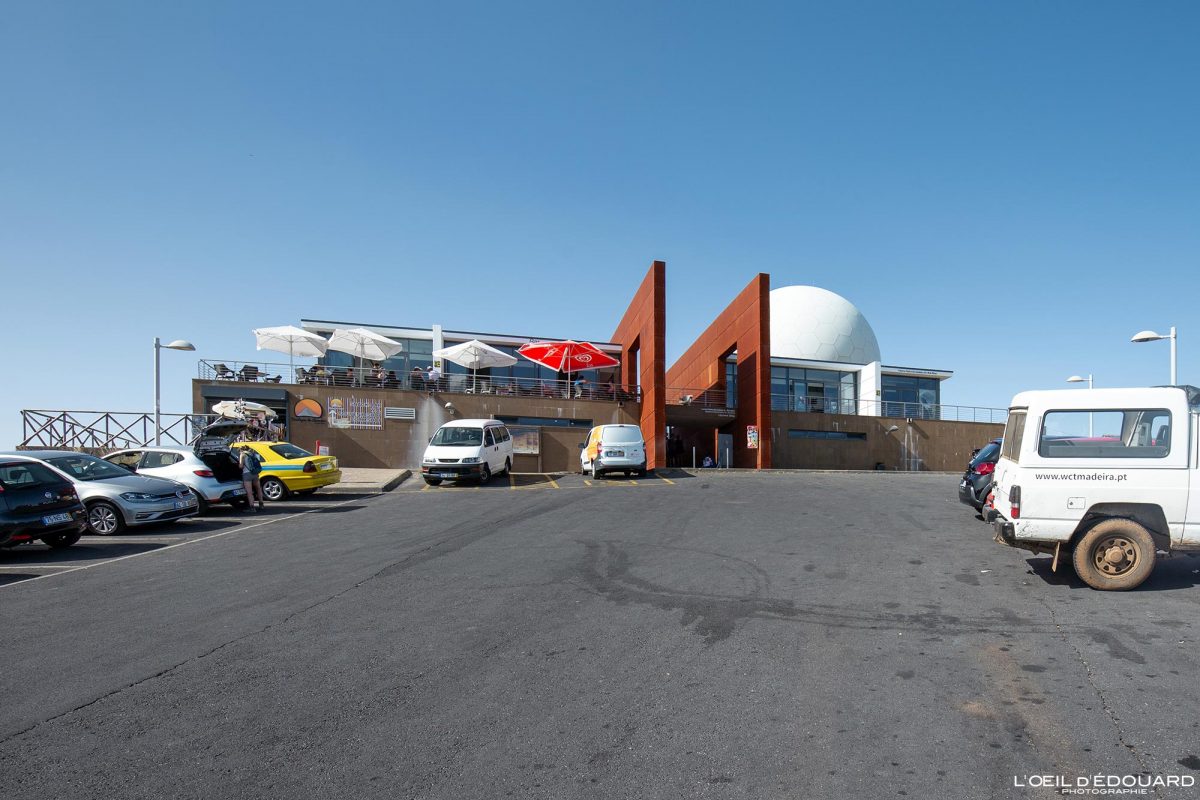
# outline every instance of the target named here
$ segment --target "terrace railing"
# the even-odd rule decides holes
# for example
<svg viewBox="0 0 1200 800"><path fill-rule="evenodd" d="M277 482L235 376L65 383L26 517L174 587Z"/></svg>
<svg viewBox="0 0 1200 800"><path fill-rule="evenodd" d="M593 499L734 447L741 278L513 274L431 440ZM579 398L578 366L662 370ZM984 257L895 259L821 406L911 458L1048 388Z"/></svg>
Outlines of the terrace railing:
<svg viewBox="0 0 1200 800"><path fill-rule="evenodd" d="M202 380L227 381L234 383L305 385L416 390L441 393L482 394L609 401L641 401L640 387L593 380L585 376L562 380L503 376L475 375L457 372L444 374L432 384L423 374L412 373L401 375L389 370L380 375L371 367L291 367L287 364L268 362L215 361L199 360L198 377Z"/></svg>
<svg viewBox="0 0 1200 800"><path fill-rule="evenodd" d="M865 415L898 418L969 422L1005 423L1008 409L1001 408L870 400L850 400L830 398L795 398L789 395L771 395L772 410L852 415ZM667 404L681 406L692 406L714 411L720 409L735 407L736 397L728 398L726 390L670 387L667 391ZM734 405L727 404L727 399L733 399Z"/></svg>
<svg viewBox="0 0 1200 800"><path fill-rule="evenodd" d="M54 410L21 410L23 433L18 449L62 449L108 451L153 445L155 438L154 414L144 412L121 412ZM161 443L165 445L192 445L206 425L216 418L212 414L160 414L161 430Z"/></svg>

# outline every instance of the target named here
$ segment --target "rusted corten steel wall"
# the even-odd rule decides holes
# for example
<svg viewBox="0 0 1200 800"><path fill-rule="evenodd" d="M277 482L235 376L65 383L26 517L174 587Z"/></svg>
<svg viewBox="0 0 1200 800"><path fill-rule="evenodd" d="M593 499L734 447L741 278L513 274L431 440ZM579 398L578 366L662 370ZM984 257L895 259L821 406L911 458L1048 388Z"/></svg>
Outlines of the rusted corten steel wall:
<svg viewBox="0 0 1200 800"><path fill-rule="evenodd" d="M738 382L736 415L731 422L722 426L722 432L733 433L733 465L742 468L770 468L772 464L771 452L770 361L769 274L759 273L674 364L667 372L667 386L694 392L710 389L725 390L725 357L737 351ZM759 446L757 450L748 448L746 428L756 424L759 432Z"/></svg>
<svg viewBox="0 0 1200 800"><path fill-rule="evenodd" d="M630 303L611 340L622 345L621 381L626 384L637 384L641 386L642 398L640 424L646 444L648 469L666 467L666 416L665 367L666 311L665 262L654 261Z"/></svg>

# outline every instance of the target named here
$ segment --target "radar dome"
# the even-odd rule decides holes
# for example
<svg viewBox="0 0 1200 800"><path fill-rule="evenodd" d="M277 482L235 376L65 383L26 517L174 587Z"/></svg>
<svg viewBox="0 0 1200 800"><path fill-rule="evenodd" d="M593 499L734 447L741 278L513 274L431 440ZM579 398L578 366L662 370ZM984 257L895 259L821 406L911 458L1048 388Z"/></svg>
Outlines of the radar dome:
<svg viewBox="0 0 1200 800"><path fill-rule="evenodd" d="M798 285L778 288L770 291L770 319L771 355L775 357L836 362L862 365L881 360L877 338L865 317L854 305L836 293L818 287Z"/></svg>

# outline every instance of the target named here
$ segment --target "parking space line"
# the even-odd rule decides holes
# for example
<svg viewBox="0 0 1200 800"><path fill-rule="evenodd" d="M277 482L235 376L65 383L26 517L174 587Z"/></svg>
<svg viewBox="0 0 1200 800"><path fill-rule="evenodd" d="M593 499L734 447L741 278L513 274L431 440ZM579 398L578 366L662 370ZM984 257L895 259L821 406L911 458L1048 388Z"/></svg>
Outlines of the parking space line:
<svg viewBox="0 0 1200 800"><path fill-rule="evenodd" d="M676 485L675 482L665 477L661 477L660 479L666 483L670 485Z"/></svg>
<svg viewBox="0 0 1200 800"><path fill-rule="evenodd" d="M584 479L584 484L590 487L592 484L593 483L589 480L587 479Z"/></svg>
<svg viewBox="0 0 1200 800"><path fill-rule="evenodd" d="M313 513L318 513L323 510L342 506L362 500L359 496L347 500L300 512L233 528L201 537L189 539L153 549L70 568L62 571L0 586L0 590L26 585L35 581L86 570L131 559L164 552L173 549L227 536Z"/></svg>
<svg viewBox="0 0 1200 800"><path fill-rule="evenodd" d="M40 569L75 569L74 565L52 564L21 564L19 565L6 565L0 566L0 570L17 570Z"/></svg>
<svg viewBox="0 0 1200 800"><path fill-rule="evenodd" d="M561 489L562 487L558 484L557 480L552 477L548 476L551 486L556 489Z"/></svg>
<svg viewBox="0 0 1200 800"><path fill-rule="evenodd" d="M514 475L509 470L507 477L508 477L510 486L508 487L511 489L516 489L516 483Z"/></svg>

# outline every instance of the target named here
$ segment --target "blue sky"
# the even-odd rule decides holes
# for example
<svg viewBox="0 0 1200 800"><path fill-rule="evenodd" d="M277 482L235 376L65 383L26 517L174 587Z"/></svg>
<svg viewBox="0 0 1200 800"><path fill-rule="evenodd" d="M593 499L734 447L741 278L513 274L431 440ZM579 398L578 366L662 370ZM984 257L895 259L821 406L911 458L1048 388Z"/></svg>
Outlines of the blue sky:
<svg viewBox="0 0 1200 800"><path fill-rule="evenodd" d="M1200 384L1200 326L1194 324L1200 270L1199 7L1193 3L397 3L7 2L0 37L0 253L10 364L0 400L0 447L16 443L20 408L150 409L152 337L191 339L199 353L164 353L164 411L188 411L196 358L254 359L251 328L313 317L607 339L651 259L668 261L669 354L676 357L756 271L771 272L773 284L812 283L840 293L860 307L876 330L886 363L954 369L943 402L1002 407L1017 390L1061 386L1068 374L1094 372L1099 386L1166 383L1167 343L1129 344L1138 329L1180 326L1180 380Z"/></svg>

